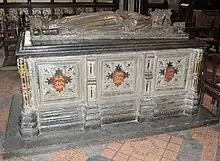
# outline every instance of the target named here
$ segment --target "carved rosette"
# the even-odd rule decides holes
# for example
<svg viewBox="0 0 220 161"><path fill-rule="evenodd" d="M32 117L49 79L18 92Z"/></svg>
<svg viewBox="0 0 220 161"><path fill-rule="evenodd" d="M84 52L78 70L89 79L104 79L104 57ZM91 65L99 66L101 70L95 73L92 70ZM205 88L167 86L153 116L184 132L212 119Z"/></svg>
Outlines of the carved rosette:
<svg viewBox="0 0 220 161"><path fill-rule="evenodd" d="M18 58L20 59L17 59L18 72L20 73L21 81L22 101L23 99L22 106L23 106L20 117L19 124L20 130L19 128L20 133L23 138L29 138L35 136L37 136L39 133L37 117L38 117L34 109L33 108L31 101L31 96L29 84L29 77L28 70L27 59L23 58Z"/></svg>

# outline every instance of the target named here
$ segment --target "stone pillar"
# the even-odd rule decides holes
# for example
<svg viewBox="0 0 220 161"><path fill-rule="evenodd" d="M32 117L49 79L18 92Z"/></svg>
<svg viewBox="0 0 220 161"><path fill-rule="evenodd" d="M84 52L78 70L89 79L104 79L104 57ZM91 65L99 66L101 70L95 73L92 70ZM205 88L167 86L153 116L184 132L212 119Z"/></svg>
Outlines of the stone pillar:
<svg viewBox="0 0 220 161"><path fill-rule="evenodd" d="M18 58L17 61L18 70L20 74L21 80L22 101L22 107L21 114L19 120L19 129L21 136L25 139L27 139L38 135L39 134L38 121L38 116L32 105L31 100L30 86L29 77L28 67L27 63L27 59L23 58Z"/></svg>
<svg viewBox="0 0 220 161"><path fill-rule="evenodd" d="M97 90L96 81L96 76L97 68L96 61L96 57L88 57L87 62L87 101L88 103L86 107L85 108L85 130L89 130L100 129L101 127L100 112L99 105L97 105L96 100L96 94Z"/></svg>
<svg viewBox="0 0 220 161"><path fill-rule="evenodd" d="M190 86L189 91L186 95L185 102L185 106L186 106L185 110L185 114L192 115L198 114L197 113L199 108L198 106L199 102L198 89L199 74L201 66L203 55L203 50L199 49L200 50L196 50L196 56L195 54L194 65L192 69L191 67L192 72L191 70L192 75L191 77L192 81Z"/></svg>
<svg viewBox="0 0 220 161"><path fill-rule="evenodd" d="M141 105L140 103L139 111L138 122L142 122L153 119L154 109L155 106L152 100L152 98L148 97L148 98L143 99L145 100L141 100Z"/></svg>

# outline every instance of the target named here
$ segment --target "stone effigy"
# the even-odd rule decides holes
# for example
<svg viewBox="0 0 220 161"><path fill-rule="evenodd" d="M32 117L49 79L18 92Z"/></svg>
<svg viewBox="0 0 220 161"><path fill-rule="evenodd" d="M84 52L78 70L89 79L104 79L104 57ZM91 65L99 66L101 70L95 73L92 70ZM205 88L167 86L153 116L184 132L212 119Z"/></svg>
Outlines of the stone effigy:
<svg viewBox="0 0 220 161"><path fill-rule="evenodd" d="M24 141L25 147L33 148L32 145L45 145L45 137L49 145L53 142L52 138L61 142L72 142L78 146L85 143L117 138L140 136L158 131L162 132L179 127L184 128L201 125L199 123L209 122L212 117L209 113L204 119L201 114L194 116L199 112L197 87L200 67L203 55L203 49L207 46L203 41L190 40L184 31L184 23L175 23L171 25L171 10L156 10L148 17L135 13L122 11L93 13L67 17L51 21L46 21L37 17L32 18L30 30L25 32L21 37L17 52L19 73L21 74L22 90L22 105L20 102L21 111L18 129L21 135L20 140ZM13 153L9 147L7 153ZM52 135L55 131L62 131ZM64 137L65 133L69 137Z"/></svg>
<svg viewBox="0 0 220 161"><path fill-rule="evenodd" d="M171 26L171 18L170 20L171 10L157 10L151 13L151 17L147 17L134 12L122 11L110 12L112 11L105 12L87 13L83 13L79 15L75 16L71 16L60 19L56 19L52 21L49 21L41 17L36 17L32 18L30 27L32 32L32 39L34 43L60 43L63 39L67 43L68 40L72 42L73 40L75 41L85 39L136 39L146 38L173 37L183 37L188 38L187 34L183 32L184 30L184 23L180 23L178 22ZM39 36L33 36L34 32L40 34Z"/></svg>

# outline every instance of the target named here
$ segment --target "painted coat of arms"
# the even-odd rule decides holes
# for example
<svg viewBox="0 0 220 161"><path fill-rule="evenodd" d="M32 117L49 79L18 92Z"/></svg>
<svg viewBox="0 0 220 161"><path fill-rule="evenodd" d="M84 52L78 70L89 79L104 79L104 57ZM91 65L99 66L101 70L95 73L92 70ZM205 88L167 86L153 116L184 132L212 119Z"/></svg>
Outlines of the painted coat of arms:
<svg viewBox="0 0 220 161"><path fill-rule="evenodd" d="M52 84L55 89L59 92L62 92L65 88L66 84L71 83L71 79L72 80L70 76L69 77L65 76L60 68L58 68L55 72L55 74L50 78L46 80L48 81L45 81L49 84Z"/></svg>
<svg viewBox="0 0 220 161"><path fill-rule="evenodd" d="M108 73L108 75L106 76L108 79L112 79L115 85L116 86L118 87L124 82L125 78L129 78L130 73L129 75L129 73L122 70L122 66L118 64L115 68L115 71L112 73Z"/></svg>
<svg viewBox="0 0 220 161"><path fill-rule="evenodd" d="M179 71L178 68L177 68L173 66L173 62L168 61L170 62L167 63L167 67L164 69L160 69L160 74L165 76L164 77L164 78L166 82L170 82L174 77L176 73L177 75Z"/></svg>

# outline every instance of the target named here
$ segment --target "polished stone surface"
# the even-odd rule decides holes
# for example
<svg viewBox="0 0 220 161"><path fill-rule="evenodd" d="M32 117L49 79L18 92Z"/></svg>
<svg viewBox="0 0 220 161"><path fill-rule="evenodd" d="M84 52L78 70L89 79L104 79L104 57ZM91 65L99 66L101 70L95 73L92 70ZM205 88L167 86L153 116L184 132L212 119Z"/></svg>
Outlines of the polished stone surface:
<svg viewBox="0 0 220 161"><path fill-rule="evenodd" d="M13 158L8 161L39 161L37 160L46 161L87 161L108 161L168 161L216 161L220 160L220 129L219 124L211 126L207 127L196 128L194 129L176 132L166 133L162 135L147 136L134 139L127 140L100 145L85 147L82 149L72 149L50 152L49 153L30 156L23 158ZM0 125L0 147L2 146L2 136L4 135L9 113L8 113L11 100L11 96L19 91L19 85L20 79L16 71L0 71L0 120L1 118ZM3 161L2 156L0 153L0 161ZM1 151L2 154L2 149L0 148Z"/></svg>

